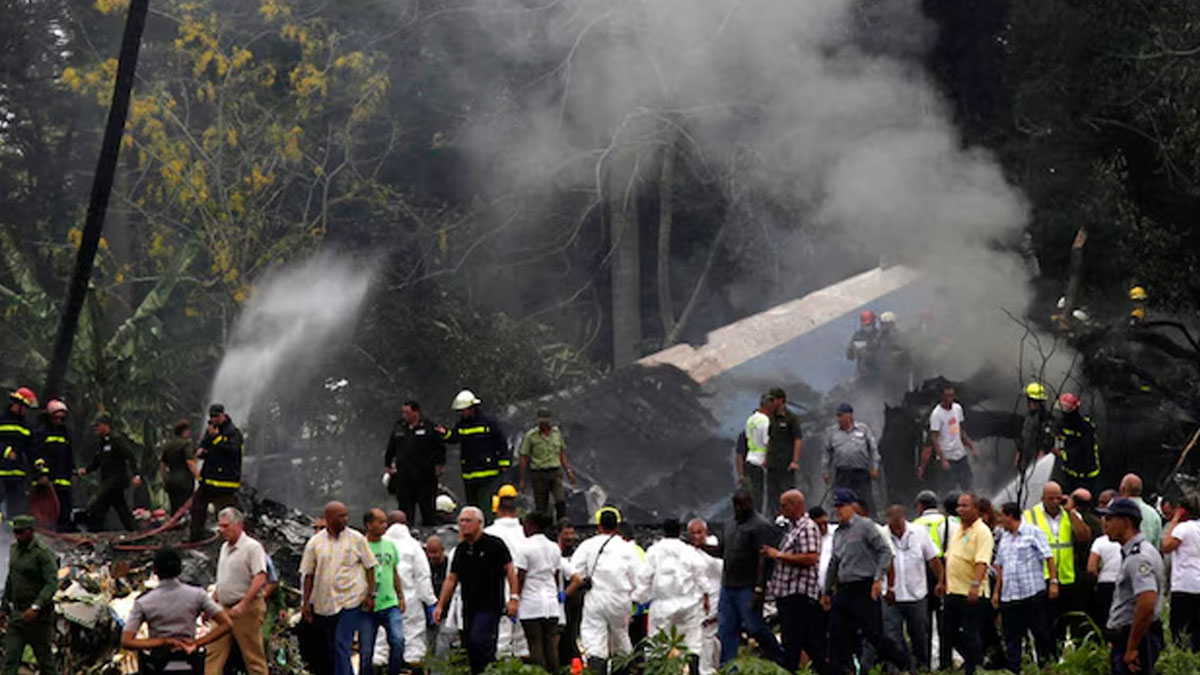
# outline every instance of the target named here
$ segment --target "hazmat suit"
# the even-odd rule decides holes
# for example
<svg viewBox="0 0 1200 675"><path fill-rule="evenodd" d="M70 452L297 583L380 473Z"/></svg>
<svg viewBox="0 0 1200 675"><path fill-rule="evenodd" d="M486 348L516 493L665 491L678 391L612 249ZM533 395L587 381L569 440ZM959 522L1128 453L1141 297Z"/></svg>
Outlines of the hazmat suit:
<svg viewBox="0 0 1200 675"><path fill-rule="evenodd" d="M390 526L383 536L395 545L398 555L396 570L399 577L406 606L403 616L403 629L405 644L404 661L410 664L419 664L426 655L426 606L436 605L436 596L432 587L429 563L422 546L411 534L406 524L397 523ZM387 666L389 653L387 639L376 638L373 659L375 665Z"/></svg>
<svg viewBox="0 0 1200 675"><path fill-rule="evenodd" d="M701 578L705 571L705 562L699 557L703 555L690 545L676 538L667 538L653 544L646 553L644 561L636 577L634 600L639 603L651 603L649 615L649 634L654 635L661 631L669 632L673 628L682 636L684 646L694 655L700 656L702 649L701 625L704 617Z"/></svg>
<svg viewBox="0 0 1200 675"><path fill-rule="evenodd" d="M580 640L585 655L590 661L595 659L604 660L615 654L628 654L633 650L629 635L630 609L638 571L642 564L634 547L617 533L600 533L582 542L572 557L572 565L583 578L591 580L591 588L585 596L580 631Z"/></svg>
<svg viewBox="0 0 1200 675"><path fill-rule="evenodd" d="M723 567L723 560L699 549L695 549L700 558L702 572L697 578L701 592L706 600L701 627L702 643L700 654L700 675L711 675L717 671L720 661L720 643L718 635L719 617L718 611Z"/></svg>
<svg viewBox="0 0 1200 675"><path fill-rule="evenodd" d="M497 658L502 659L509 656L524 658L530 655L528 644L521 625L514 620L505 617L500 620L497 642ZM524 530L519 518L513 517L497 517L493 523L485 528L484 532L497 537L504 541L514 562L518 566L518 558L522 543L526 541ZM504 591L507 598L512 592L505 581Z"/></svg>

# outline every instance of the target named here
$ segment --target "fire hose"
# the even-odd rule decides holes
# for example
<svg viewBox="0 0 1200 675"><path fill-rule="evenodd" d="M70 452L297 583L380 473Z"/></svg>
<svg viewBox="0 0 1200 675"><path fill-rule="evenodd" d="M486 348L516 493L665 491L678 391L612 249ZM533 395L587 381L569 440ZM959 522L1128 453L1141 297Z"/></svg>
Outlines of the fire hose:
<svg viewBox="0 0 1200 675"><path fill-rule="evenodd" d="M162 524L152 529L127 536L123 533L111 532L101 532L81 534L61 533L39 527L35 528L40 534L75 545L94 545L99 540L119 540L121 544L115 544L113 549L125 551L153 550L156 546L129 547L131 543L149 538L157 535L176 526L184 514L188 512L195 498L195 493L188 499L172 517ZM209 539L198 542L187 542L178 546L182 548L191 548L207 544L217 540L215 536Z"/></svg>

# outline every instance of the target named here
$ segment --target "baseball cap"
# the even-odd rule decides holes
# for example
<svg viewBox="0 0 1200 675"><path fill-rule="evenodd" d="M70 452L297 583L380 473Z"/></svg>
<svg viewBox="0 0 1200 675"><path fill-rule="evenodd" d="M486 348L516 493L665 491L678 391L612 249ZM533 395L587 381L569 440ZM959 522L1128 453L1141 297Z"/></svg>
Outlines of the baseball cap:
<svg viewBox="0 0 1200 675"><path fill-rule="evenodd" d="M225 413L225 406L221 403L214 403L210 405L208 412L209 416L214 416L221 415Z"/></svg>
<svg viewBox="0 0 1200 675"><path fill-rule="evenodd" d="M1103 515L1118 517L1126 517L1136 522L1142 521L1142 513L1141 509L1137 503L1130 499L1121 497L1112 500L1107 507L1098 509L1097 512Z"/></svg>
<svg viewBox="0 0 1200 675"><path fill-rule="evenodd" d="M841 506L859 503L861 500L855 491L847 488L838 488L834 490L833 501L835 506Z"/></svg>
<svg viewBox="0 0 1200 675"><path fill-rule="evenodd" d="M843 402L838 405L836 410L837 414L852 414L854 410L853 406L847 402Z"/></svg>

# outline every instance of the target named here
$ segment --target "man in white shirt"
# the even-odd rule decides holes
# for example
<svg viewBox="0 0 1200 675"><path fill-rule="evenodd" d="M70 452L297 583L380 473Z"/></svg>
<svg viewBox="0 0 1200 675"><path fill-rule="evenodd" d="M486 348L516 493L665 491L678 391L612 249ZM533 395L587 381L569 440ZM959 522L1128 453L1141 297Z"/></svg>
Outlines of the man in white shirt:
<svg viewBox="0 0 1200 675"><path fill-rule="evenodd" d="M518 516L516 487L510 485L502 485L496 496L496 517L493 523L485 528L484 532L502 540L508 548L515 569L520 567L520 549L526 538L524 529ZM525 658L531 654L521 624L503 618L499 626L496 656L500 659L510 656ZM506 597L512 592L506 585L505 590Z"/></svg>
<svg viewBox="0 0 1200 675"><path fill-rule="evenodd" d="M892 505L887 512L887 540L895 553L888 574L888 588L883 616L885 632L892 641L903 647L906 643L904 638L906 629L912 645L911 651L918 670L928 670L930 663L929 614L927 604L929 591L927 569L932 571L935 579L941 576L940 552L933 542L927 529L908 522L906 509L900 505Z"/></svg>
<svg viewBox="0 0 1200 675"><path fill-rule="evenodd" d="M430 565L423 546L412 535L407 525L407 516L403 511L395 510L388 515L389 527L382 537L394 543L398 555L396 571L400 579L405 605L403 613L404 661L409 664L419 664L425 657L427 648L426 633L427 617L426 606L435 606L437 601L432 584ZM373 662L377 665L388 665L388 641L377 639Z"/></svg>
<svg viewBox="0 0 1200 675"><path fill-rule="evenodd" d="M524 518L524 533L526 537L519 545L519 551L515 557L520 588L519 619L527 641L532 663L553 674L558 671L559 663L557 642L560 616L559 593L562 581L563 562L560 547L544 535L550 517L542 512L532 512Z"/></svg>
<svg viewBox="0 0 1200 675"><path fill-rule="evenodd" d="M1200 521L1193 520L1193 514L1185 504L1172 501L1167 508L1171 508L1169 521L1162 538L1162 553L1171 555L1170 586L1170 626L1172 635L1180 646L1184 646L1184 635L1190 636L1190 649L1195 652L1200 651Z"/></svg>
<svg viewBox="0 0 1200 675"><path fill-rule="evenodd" d="M717 543L717 539L709 535L707 524L703 519L697 518L688 522L688 541L700 556L703 571L698 580L702 593L702 607L704 614L701 625L701 646L699 664L700 675L711 675L716 672L720 657L720 645L718 636L719 600L723 567L723 560L710 552Z"/></svg>
<svg viewBox="0 0 1200 675"><path fill-rule="evenodd" d="M673 628L682 638L695 672L699 672L699 657L702 650L701 626L704 615L703 600L705 593L701 584L706 565L701 553L680 538L681 526L677 519L667 519L663 524L664 537L649 548L637 577L633 600L638 603L650 603L649 634L654 635L661 631L668 632Z"/></svg>
<svg viewBox="0 0 1200 675"><path fill-rule="evenodd" d="M950 477L951 485L956 484L959 490L967 491L972 489L973 475L967 453L968 448L974 458L979 457L972 439L968 435L963 427L964 413L960 404L955 401L956 391L952 384L943 387L939 404L931 413L930 418L931 441L933 452L941 467Z"/></svg>
<svg viewBox="0 0 1200 675"><path fill-rule="evenodd" d="M580 641L589 666L593 673L607 673L607 661L613 654L628 654L633 650L628 630L631 615L632 595L640 562L633 545L623 539L618 532L620 521L616 509L606 508L601 511L597 534L581 543L572 557L572 564L584 580L585 586L590 579L590 588L585 596L580 634Z"/></svg>

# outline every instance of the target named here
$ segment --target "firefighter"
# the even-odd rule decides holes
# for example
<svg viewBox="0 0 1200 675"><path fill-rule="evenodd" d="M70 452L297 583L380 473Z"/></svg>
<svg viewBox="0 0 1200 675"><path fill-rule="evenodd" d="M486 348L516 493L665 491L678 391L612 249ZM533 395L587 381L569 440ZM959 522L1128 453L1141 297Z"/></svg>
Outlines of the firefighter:
<svg viewBox="0 0 1200 675"><path fill-rule="evenodd" d="M9 394L9 406L0 417L0 485L3 491L0 495L4 502L2 513L11 516L25 512L27 508L26 495L29 480L30 462L31 432L26 423L29 408L37 407L37 399L35 393L28 388L22 387Z"/></svg>
<svg viewBox="0 0 1200 675"><path fill-rule="evenodd" d="M113 433L111 414L101 411L93 420L92 458L88 467L79 469L79 475L99 471L100 483L97 493L88 508L89 528L93 531L103 530L109 508L115 509L125 531L135 530L135 524L125 492L130 486L137 487L142 483L137 460L129 442Z"/></svg>
<svg viewBox="0 0 1200 675"><path fill-rule="evenodd" d="M874 373L879 340L879 331L876 325L876 318L872 310L865 310L860 313L860 327L853 335L847 349L846 354L847 360L856 361L858 376Z"/></svg>
<svg viewBox="0 0 1200 675"><path fill-rule="evenodd" d="M1053 421L1045 403L1049 400L1047 388L1040 382L1035 381L1028 384L1024 389L1027 405L1027 415L1023 423L1020 446L1018 448L1015 461L1019 472L1023 474L1025 469L1031 462L1035 462L1054 448Z"/></svg>
<svg viewBox="0 0 1200 675"><path fill-rule="evenodd" d="M478 507L487 514L487 521L491 523L490 499L497 490L501 473L505 472L511 464L511 457L506 438L500 427L480 410L481 401L471 391L464 389L457 394L451 408L459 413L459 420L452 430L439 425L437 429L446 442L460 444L460 461L466 504Z"/></svg>
<svg viewBox="0 0 1200 675"><path fill-rule="evenodd" d="M34 438L33 447L34 467L40 474L34 478L36 483L53 489L59 505L59 516L55 527L60 531L66 531L73 528L72 514L74 506L73 499L72 480L76 472L70 430L65 421L69 412L67 405L61 400L53 399L47 402L46 410L47 416L46 425L39 430Z"/></svg>
<svg viewBox="0 0 1200 675"><path fill-rule="evenodd" d="M207 430L196 451L196 458L204 461L200 476L200 485L194 497L191 512L191 522L190 541L200 541L207 537L206 524L209 503L218 511L225 507L237 505L237 494L240 484L243 450L243 435L226 413L222 403L213 403L209 409L209 422Z"/></svg>
<svg viewBox="0 0 1200 675"><path fill-rule="evenodd" d="M1069 494L1082 487L1096 494L1096 482L1101 470L1099 449L1094 426L1090 419L1082 414L1079 409L1080 402L1078 396L1069 392L1061 395L1058 402L1063 413L1054 428L1055 445L1054 451L1058 459L1056 467L1062 478L1061 482L1064 493Z"/></svg>
<svg viewBox="0 0 1200 675"><path fill-rule="evenodd" d="M1148 295L1143 286L1133 286L1129 292L1129 298L1132 304L1129 319L1130 325L1135 326L1143 322L1146 318L1146 303L1148 299Z"/></svg>

